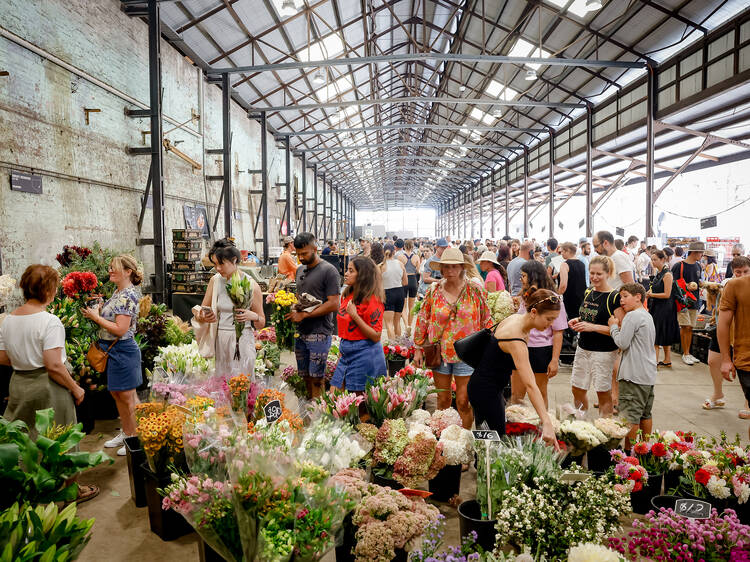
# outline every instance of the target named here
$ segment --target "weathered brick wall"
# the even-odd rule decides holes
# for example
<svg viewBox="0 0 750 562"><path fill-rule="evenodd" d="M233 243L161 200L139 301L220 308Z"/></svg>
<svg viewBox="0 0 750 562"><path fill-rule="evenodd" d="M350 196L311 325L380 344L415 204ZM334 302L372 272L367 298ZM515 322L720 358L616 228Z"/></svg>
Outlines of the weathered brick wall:
<svg viewBox="0 0 750 562"><path fill-rule="evenodd" d="M88 244L98 241L105 246L134 250L149 272L153 270L153 247L135 248L136 237L151 238L152 211L147 209L142 232L137 232L137 222L150 162L149 156L129 156L127 147L149 146L149 120L125 117L125 107L136 108L123 99L6 38L0 36L0 69L10 71L10 77L0 77L0 244L5 272L18 276L30 262L52 263L63 244ZM147 27L143 21L124 16L117 0L3 0L1 27L145 105L149 99ZM201 72L169 45L162 43L164 132L178 124L189 120L194 112L202 117L165 135L176 147L204 166L195 173L188 163L170 153L164 154L165 212L169 261L171 257L171 228L184 228L183 205L209 204L209 219L213 222L222 182L204 180L204 175L222 174L221 155L207 155L204 150L222 147L221 89L204 83ZM250 189L260 189L260 176L241 172L260 168L260 127L240 106L232 103L232 178L234 205L241 217L233 220L234 234L241 248L254 249L253 225L261 197L249 194ZM269 178L272 189L269 198L270 246L279 245L279 221L284 208L275 201L283 196L274 184L285 178L284 155L268 137ZM43 195L32 195L9 190L10 169L32 169L43 176ZM90 125L85 123L84 107L102 109L90 115ZM299 178L302 163L294 158L291 173ZM223 236L223 216L219 216L217 235Z"/></svg>

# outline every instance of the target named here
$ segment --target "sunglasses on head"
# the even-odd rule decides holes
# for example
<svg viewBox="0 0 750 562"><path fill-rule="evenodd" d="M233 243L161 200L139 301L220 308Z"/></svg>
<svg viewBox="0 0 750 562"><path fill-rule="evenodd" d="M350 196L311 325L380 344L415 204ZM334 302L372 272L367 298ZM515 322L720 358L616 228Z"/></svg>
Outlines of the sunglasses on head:
<svg viewBox="0 0 750 562"><path fill-rule="evenodd" d="M531 309L537 308L540 304L546 301L548 301L552 303L553 304L558 304L562 301L561 300L559 296L555 294L556 295L551 295L540 300L535 303L531 306Z"/></svg>

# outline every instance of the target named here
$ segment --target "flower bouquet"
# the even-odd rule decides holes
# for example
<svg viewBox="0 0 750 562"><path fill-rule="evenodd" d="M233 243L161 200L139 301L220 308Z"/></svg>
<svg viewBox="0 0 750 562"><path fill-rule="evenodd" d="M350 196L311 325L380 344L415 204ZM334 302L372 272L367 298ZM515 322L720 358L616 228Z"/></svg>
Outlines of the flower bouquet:
<svg viewBox="0 0 750 562"><path fill-rule="evenodd" d="M631 453L648 472L652 474L662 474L667 470L671 459L671 454L666 444L660 441L657 441L652 443L647 440L642 440L640 433L638 436L639 440L634 443L632 449Z"/></svg>
<svg viewBox="0 0 750 562"><path fill-rule="evenodd" d="M256 359L255 363L256 369L260 366L262 366L266 376L273 376L280 367L280 357L281 351L278 345L273 342L260 342L256 344Z"/></svg>
<svg viewBox="0 0 750 562"><path fill-rule="evenodd" d="M93 292L97 289L99 283L96 275L90 272L82 271L75 271L67 274L62 280L61 284L62 290L65 296L75 301L81 306L86 306L87 301L93 296Z"/></svg>
<svg viewBox="0 0 750 562"><path fill-rule="evenodd" d="M234 356L235 361L240 359L240 351L239 342L246 324L247 323L237 320L235 315L237 310L249 310L252 302L253 288L251 279L237 268L226 283L226 290L233 304L233 322L235 330L236 340L236 344Z"/></svg>
<svg viewBox="0 0 750 562"><path fill-rule="evenodd" d="M579 456L596 447L608 441L608 437L601 431L591 423L583 420L562 420L558 434L559 439L566 443L571 456Z"/></svg>
<svg viewBox="0 0 750 562"><path fill-rule="evenodd" d="M282 414L276 421L276 423L282 422L286 422L291 431L297 431L301 429L303 425L302 417L296 412L296 408L292 408L293 404L287 404L290 400L286 393L280 390L272 388L265 388L259 394L255 402L253 418L256 422L263 420L265 421L265 406L273 400L279 400L281 407Z"/></svg>
<svg viewBox="0 0 750 562"><path fill-rule="evenodd" d="M113 258L124 253L130 254L134 253L129 250L103 248L97 241L89 248L82 248L81 251L66 252L66 256L65 260L69 261L68 265L63 265L60 270L60 276L64 278L68 274L72 272L91 272L96 276L101 287L101 291L106 299L116 290L115 284L109 281L109 273L108 268Z"/></svg>
<svg viewBox="0 0 750 562"><path fill-rule="evenodd" d="M281 349L294 350L294 337L296 330L295 324L286 318L286 315L291 312L293 305L297 303L297 299L295 294L282 289L274 293L269 294L266 298L266 303L272 304L271 322L275 328L276 342Z"/></svg>
<svg viewBox="0 0 750 562"><path fill-rule="evenodd" d="M622 440L628 433L630 428L626 421L612 418L599 418L594 421L594 426L608 438L602 445L608 450L618 447Z"/></svg>
<svg viewBox="0 0 750 562"><path fill-rule="evenodd" d="M613 460L617 463L614 470L615 481L616 481L615 487L620 491L625 493L640 492L648 481L649 475L645 467L640 464L637 458L630 456L626 456L620 451L615 450L611 452Z"/></svg>
<svg viewBox="0 0 750 562"><path fill-rule="evenodd" d="M227 451L233 448L237 435L234 425L230 420L219 415L214 410L208 409L202 419L186 423L183 430L185 457L191 474L211 477L211 479L225 481L228 477L226 466Z"/></svg>
<svg viewBox="0 0 750 562"><path fill-rule="evenodd" d="M434 375L431 369L418 368L411 364L399 370L395 375L409 382L426 378L430 380L432 385Z"/></svg>
<svg viewBox="0 0 750 562"><path fill-rule="evenodd" d="M528 484L522 483L510 493L503 494L497 510L496 537L496 554L500 555L506 545L511 544L520 549L528 548L535 558L551 560L565 560L572 546L588 543L600 543L620 529L620 517L628 513L628 496L616 490L605 478L591 477L583 481L573 482L563 482L556 478L538 477ZM597 561L607 559L596 557Z"/></svg>
<svg viewBox="0 0 750 562"><path fill-rule="evenodd" d="M436 507L426 504L422 498L405 496L399 492L368 483L364 480L366 472L356 469L344 469L331 478L333 484L343 486L351 499L357 502L352 519L352 524L356 529L356 544L345 544L346 555L353 554L356 562L388 561L394 559L397 550L401 550L423 534L430 524L438 520L440 514Z"/></svg>
<svg viewBox="0 0 750 562"><path fill-rule="evenodd" d="M492 292L487 294L487 304L491 312L493 323L498 323L516 312L516 308L512 298L508 291L499 291L497 292Z"/></svg>
<svg viewBox="0 0 750 562"><path fill-rule="evenodd" d="M269 326L255 332L255 340L258 342L267 342L276 343L276 331L274 326Z"/></svg>
<svg viewBox="0 0 750 562"><path fill-rule="evenodd" d="M428 394L437 392L428 379L406 381L398 377L381 377L373 381L368 381L365 392L365 403L370 416L370 421L378 427L387 419L406 418L423 403Z"/></svg>
<svg viewBox="0 0 750 562"><path fill-rule="evenodd" d="M364 396L351 393L347 391L334 388L331 388L328 392L324 393L317 399L313 403L313 409L318 411L325 417L329 419L340 419L354 426L360 422L359 406L365 401Z"/></svg>
<svg viewBox="0 0 750 562"><path fill-rule="evenodd" d="M214 361L212 357L208 359L201 356L199 351L197 342L194 341L189 344L173 345L159 348L159 353L154 359L154 364L155 368L162 368L167 374L178 373L183 374L193 379L199 379L206 378L214 368Z"/></svg>
<svg viewBox="0 0 750 562"><path fill-rule="evenodd" d="M387 361L397 361L411 359L414 357L415 348L413 344L407 346L398 344L388 344L383 346L385 357Z"/></svg>
<svg viewBox="0 0 750 562"><path fill-rule="evenodd" d="M341 421L333 421L322 418L313 422L304 432L296 451L296 458L304 458L325 469L330 473L334 473L351 466L365 456L369 449L362 446L362 440L351 426Z"/></svg>
<svg viewBox="0 0 750 562"><path fill-rule="evenodd" d="M233 562L241 562L243 557L237 520L232 502L232 487L228 482L197 475L188 476L179 476L173 473L171 484L159 492L163 495L162 506L164 510L172 509L183 516L199 534L206 543L226 560Z"/></svg>
<svg viewBox="0 0 750 562"><path fill-rule="evenodd" d="M294 366L290 365L284 368L280 376L281 380L285 382L294 392L298 398L305 398L307 395L307 387L304 379L299 374L297 369Z"/></svg>
<svg viewBox="0 0 750 562"><path fill-rule="evenodd" d="M687 561L700 560L725 560L738 562L750 559L750 527L741 524L733 511L729 510L720 515L714 509L708 519L690 519L677 514L671 509L662 508L657 512L651 512L646 515L645 521L637 520L633 522L634 531L630 532L626 538L612 537L608 539L609 546L629 560L683 560Z"/></svg>
<svg viewBox="0 0 750 562"><path fill-rule="evenodd" d="M181 468L185 466L183 439L183 426L185 422L185 412L179 407L171 405L158 412L154 411L140 417L137 422L137 433L144 450L151 471L157 474L163 474L168 471L167 466L174 465Z"/></svg>
<svg viewBox="0 0 750 562"><path fill-rule="evenodd" d="M90 249L86 247L64 245L61 253L57 254L56 259L61 266L68 267L73 263L74 259L85 259L92 253Z"/></svg>

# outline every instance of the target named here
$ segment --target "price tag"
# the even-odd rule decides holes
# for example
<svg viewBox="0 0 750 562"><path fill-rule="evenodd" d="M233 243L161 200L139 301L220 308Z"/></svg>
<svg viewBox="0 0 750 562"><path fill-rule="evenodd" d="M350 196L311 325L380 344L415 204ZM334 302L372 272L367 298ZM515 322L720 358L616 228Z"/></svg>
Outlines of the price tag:
<svg viewBox="0 0 750 562"><path fill-rule="evenodd" d="M500 441L500 437L497 431L493 430L472 430L473 437L477 440L490 441Z"/></svg>
<svg viewBox="0 0 750 562"><path fill-rule="evenodd" d="M563 473L560 477L560 482L571 482L584 481L591 477L591 474L587 473Z"/></svg>
<svg viewBox="0 0 750 562"><path fill-rule="evenodd" d="M277 421L282 415L282 407L280 401L277 399L269 402L265 405L264 409L264 413L267 423L271 424Z"/></svg>
<svg viewBox="0 0 750 562"><path fill-rule="evenodd" d="M675 503L675 512L678 514L691 519L705 519L710 517L711 511L711 504L707 502L695 499L678 499Z"/></svg>

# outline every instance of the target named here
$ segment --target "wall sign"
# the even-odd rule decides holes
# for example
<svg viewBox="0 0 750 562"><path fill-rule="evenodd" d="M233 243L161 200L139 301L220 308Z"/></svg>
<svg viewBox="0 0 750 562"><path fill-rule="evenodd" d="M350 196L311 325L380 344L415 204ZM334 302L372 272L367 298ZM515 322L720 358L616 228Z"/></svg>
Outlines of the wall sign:
<svg viewBox="0 0 750 562"><path fill-rule="evenodd" d="M712 228L717 226L717 216L708 216L710 217L700 218L700 225L701 229L705 229Z"/></svg>
<svg viewBox="0 0 750 562"><path fill-rule="evenodd" d="M183 209L186 228L189 229L198 229L203 231L203 238L208 238L209 234L208 219L206 209L204 206L198 205L194 206L184 205Z"/></svg>
<svg viewBox="0 0 750 562"><path fill-rule="evenodd" d="M37 175L11 170L10 180L11 186L11 190L35 194L42 194L42 177Z"/></svg>
<svg viewBox="0 0 750 562"><path fill-rule="evenodd" d="M623 236L625 235L625 231L624 228L618 227L617 226L615 230L617 236Z"/></svg>

